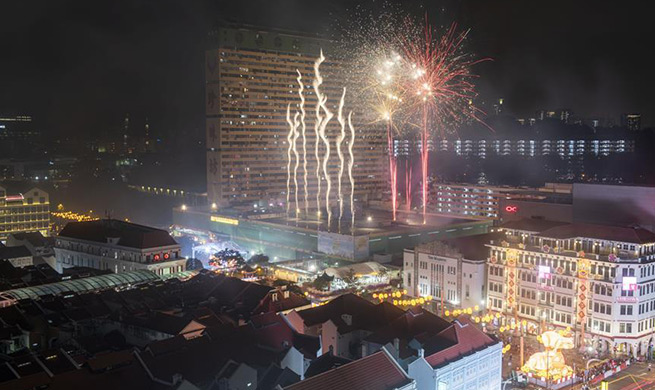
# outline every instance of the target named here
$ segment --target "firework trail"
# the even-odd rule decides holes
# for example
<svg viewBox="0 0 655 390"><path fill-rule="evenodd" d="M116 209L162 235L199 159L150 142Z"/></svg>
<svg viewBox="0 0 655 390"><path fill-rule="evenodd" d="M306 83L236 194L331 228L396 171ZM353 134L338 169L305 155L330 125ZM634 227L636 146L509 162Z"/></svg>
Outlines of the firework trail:
<svg viewBox="0 0 655 390"><path fill-rule="evenodd" d="M394 139L392 131L392 120L390 114L387 121L387 137L389 160L389 169L391 190L392 210L392 217L393 221L396 221L397 203L397 164L395 155L394 150L393 139Z"/></svg>
<svg viewBox="0 0 655 390"><path fill-rule="evenodd" d="M333 116L333 113L327 108L327 97L317 90L317 94L321 103L320 106L323 110L325 114L319 130L320 137L324 144L325 150L322 162L323 173L326 180L325 203L327 214L327 226L329 231L331 219L332 214L330 205L331 185L331 179L328 167L331 151L331 146L328 138L326 134L326 128Z"/></svg>
<svg viewBox="0 0 655 390"><path fill-rule="evenodd" d="M353 151L353 147L355 139L355 131L351 120L352 114L352 110L348 116L348 125L350 132L350 141L348 144L349 159L348 166L348 173L350 185L350 198L351 220L351 233L355 234L354 233L355 216L354 197L354 187L355 185L353 175L354 156Z"/></svg>
<svg viewBox="0 0 655 390"><path fill-rule="evenodd" d="M411 187L412 169L411 165L410 165L408 160L405 160L405 190L406 204L407 210L411 210Z"/></svg>
<svg viewBox="0 0 655 390"><path fill-rule="evenodd" d="M475 60L470 53L464 51L462 45L469 31L457 32L456 24L452 24L448 30L438 38L433 38L433 31L426 18L425 25L422 33L414 37L405 37L402 46L405 65L412 73L411 81L406 84L406 88L413 91L415 109L419 115L421 149L420 147L423 223L426 223L427 204L429 197L428 175L429 163L429 144L432 132L436 131L438 136L443 137L447 127L454 128L462 122L473 120L485 124L479 114L483 112L472 105L472 101L477 95L473 81L476 77L471 71L472 66L487 59Z"/></svg>
<svg viewBox="0 0 655 390"><path fill-rule="evenodd" d="M314 126L315 138L315 151L316 167L317 189L316 199L317 205L317 215L320 216L321 210L321 159L319 153L320 133L320 129L323 119L323 117L321 113L322 99L319 88L323 81L323 80L320 74L320 65L325 59L325 58L321 49L319 59L318 57L314 64L314 70L315 78L314 76L313 86L317 100L315 108L316 121Z"/></svg>
<svg viewBox="0 0 655 390"><path fill-rule="evenodd" d="M287 180L286 201L286 205L287 215L289 215L290 207L290 192L291 170L291 161L292 143L294 131L294 125L291 120L290 113L290 104L288 104L286 114L286 119L289 126L289 132L287 138L288 145L287 156Z"/></svg>
<svg viewBox="0 0 655 390"><path fill-rule="evenodd" d="M343 115L343 109L346 92L346 88L344 86L338 109L338 113L337 118L340 125L340 134L337 139L336 146L337 153L339 157L338 189L339 209L338 225L340 231L341 224L341 220L343 213L343 205L342 182L342 178L344 170L344 156L341 147L341 145L344 140L346 136L345 129L346 124L345 119Z"/></svg>
<svg viewBox="0 0 655 390"><path fill-rule="evenodd" d="M393 200L397 195L397 175L397 156L392 152L395 138L404 139L411 132L418 131L415 143L420 160L423 218L425 223L429 194L428 180L429 162L429 146L434 139L456 132L458 125L467 122L479 122L486 126L481 118L484 113L471 103L477 96L474 80L478 77L471 72L473 65L490 59L475 59L473 55L465 50L463 44L469 31L458 32L455 23L444 30L433 33L427 19L420 21L408 16L400 6L382 4L381 14L371 14L359 7L354 13L355 20L340 28L346 38L341 41L342 49L351 64L346 75L349 85L359 88L349 88L350 97L372 108L363 112L364 123L372 124L387 118L386 128L380 126L380 132L386 130L389 159L390 186L394 214L398 202ZM405 192L408 204L411 204L411 174L408 187ZM372 118L376 112L379 118Z"/></svg>
<svg viewBox="0 0 655 390"><path fill-rule="evenodd" d="M308 215L308 182L307 159L306 129L305 116L306 115L305 108L305 98L303 93L304 89L304 85L302 81L302 77L301 73L297 68L297 75L298 73L297 81L299 85L298 93L300 98L300 119L302 139L303 163L303 173L304 195L304 203L305 215Z"/></svg>
<svg viewBox="0 0 655 390"><path fill-rule="evenodd" d="M293 151L295 160L295 164L293 174L294 186L295 194L296 218L298 218L300 210L299 206L298 195L298 180L297 178L300 161L299 154L297 148L297 141L300 135L298 129L300 126L299 117L300 113L296 112L294 116L293 135Z"/></svg>

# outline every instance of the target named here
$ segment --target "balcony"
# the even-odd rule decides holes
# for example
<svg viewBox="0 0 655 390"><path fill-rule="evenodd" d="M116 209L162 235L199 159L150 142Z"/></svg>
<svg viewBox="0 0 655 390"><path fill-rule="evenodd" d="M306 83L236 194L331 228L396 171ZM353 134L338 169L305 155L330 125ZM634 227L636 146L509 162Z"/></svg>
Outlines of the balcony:
<svg viewBox="0 0 655 390"><path fill-rule="evenodd" d="M501 241L497 240L489 242L492 245L537 253L558 255L578 259L578 251L553 248L547 252L543 250L543 247L522 243L519 237L509 237L506 239ZM598 254L585 252L584 257L586 259L612 263L639 263L640 257L632 252L621 250L616 256L609 253Z"/></svg>

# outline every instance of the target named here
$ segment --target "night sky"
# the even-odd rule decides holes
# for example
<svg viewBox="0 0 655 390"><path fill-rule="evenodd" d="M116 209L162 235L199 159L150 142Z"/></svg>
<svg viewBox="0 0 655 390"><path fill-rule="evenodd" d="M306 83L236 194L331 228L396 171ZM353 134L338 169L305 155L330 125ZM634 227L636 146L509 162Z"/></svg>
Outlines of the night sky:
<svg viewBox="0 0 655 390"><path fill-rule="evenodd" d="M151 0L35 1L2 2L0 6L0 113L27 113L33 115L46 133L56 135L100 134L119 126L126 112L138 126L148 116L153 129L163 134L198 131L203 125L203 53L205 32L220 18L241 20L250 23L293 29L324 31L358 2L371 9L380 7L381 2L368 1L258 0L251 1ZM654 26L647 2L627 1L618 2L494 0L430 1L402 1L403 7L420 16L427 12L431 20L453 20L472 30L471 48L480 56L492 57L495 61L479 64L480 89L485 100L504 96L508 111L519 116L530 116L539 108L570 108L583 117L600 116L618 117L623 111L642 112L645 125L652 125L655 84L652 69Z"/></svg>

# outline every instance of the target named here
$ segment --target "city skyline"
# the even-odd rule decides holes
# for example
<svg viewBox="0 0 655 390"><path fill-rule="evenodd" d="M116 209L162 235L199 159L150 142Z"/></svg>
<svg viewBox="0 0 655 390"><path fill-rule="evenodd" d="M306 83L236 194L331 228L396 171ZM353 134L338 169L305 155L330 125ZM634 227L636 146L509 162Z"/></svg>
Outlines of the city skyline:
<svg viewBox="0 0 655 390"><path fill-rule="evenodd" d="M203 51L206 34L221 17L264 26L331 34L335 19L346 18L358 8L375 9L377 2L331 2L317 8L304 2L263 2L255 7L220 1L191 1L182 6L174 2L152 3L146 1L97 3L93 7L72 1L65 5L34 7L28 12L20 2L10 5L7 13L18 15L5 25L2 46L11 54L0 59L0 72L4 86L0 101L3 112L32 114L49 133L72 135L92 133L116 123L128 112L135 117L149 117L153 128L168 134L202 130L202 109ZM550 2L531 8L519 2L490 3L477 1L429 3L402 2L403 8L416 15L426 14L437 23L457 22L462 28L470 28L474 52L495 59L477 71L481 77L481 90L488 112L492 112L494 99L505 98L508 111L519 117L528 117L537 109L570 107L584 117L619 118L622 113L640 112L646 127L653 125L649 89L654 81L647 69L647 53L640 50L638 36L648 36L650 28L642 13L632 12L629 6L613 8L608 3L598 3L592 10L578 3ZM32 51L27 48L40 41L43 50Z"/></svg>

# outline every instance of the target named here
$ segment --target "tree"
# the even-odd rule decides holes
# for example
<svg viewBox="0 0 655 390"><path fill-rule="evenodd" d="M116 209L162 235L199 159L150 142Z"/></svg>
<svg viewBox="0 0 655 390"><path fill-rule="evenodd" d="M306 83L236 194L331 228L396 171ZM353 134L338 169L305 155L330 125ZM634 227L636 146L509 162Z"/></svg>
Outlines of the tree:
<svg viewBox="0 0 655 390"><path fill-rule="evenodd" d="M316 278L312 283L312 285L315 289L320 290L328 290L329 292L330 286L334 278L328 275L324 272L324 273Z"/></svg>
<svg viewBox="0 0 655 390"><path fill-rule="evenodd" d="M226 248L214 254L210 259L209 264L216 267L223 268L238 269L243 267L246 263L242 256L238 251L232 250Z"/></svg>
<svg viewBox="0 0 655 390"><path fill-rule="evenodd" d="M270 261L269 257L263 254L256 254L252 256L248 261L253 264L266 264Z"/></svg>

